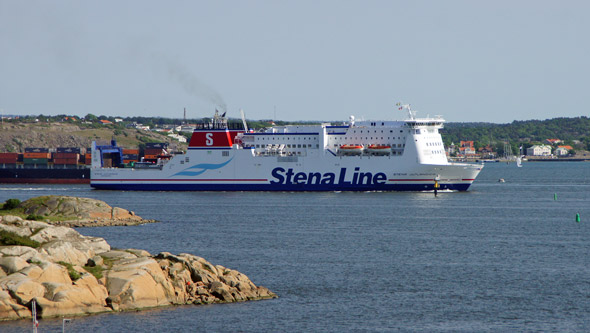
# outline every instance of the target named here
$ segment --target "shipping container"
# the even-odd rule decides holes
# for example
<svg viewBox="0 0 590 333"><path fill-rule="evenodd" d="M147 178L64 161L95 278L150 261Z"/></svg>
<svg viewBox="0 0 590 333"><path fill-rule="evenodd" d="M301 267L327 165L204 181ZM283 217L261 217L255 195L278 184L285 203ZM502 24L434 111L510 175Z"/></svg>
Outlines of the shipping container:
<svg viewBox="0 0 590 333"><path fill-rule="evenodd" d="M91 153L87 153L86 155L85 153L85 161L84 161L86 165L91 165L92 163L92 157Z"/></svg>
<svg viewBox="0 0 590 333"><path fill-rule="evenodd" d="M123 160L130 160L137 161L139 156L138 154L128 154L124 153L122 156Z"/></svg>
<svg viewBox="0 0 590 333"><path fill-rule="evenodd" d="M79 147L58 147L56 150L57 153L75 153L79 154L81 152Z"/></svg>
<svg viewBox="0 0 590 333"><path fill-rule="evenodd" d="M16 164L18 160L18 153L0 153L0 164Z"/></svg>
<svg viewBox="0 0 590 333"><path fill-rule="evenodd" d="M79 156L81 156L77 153L53 153L53 159L79 159Z"/></svg>
<svg viewBox="0 0 590 333"><path fill-rule="evenodd" d="M25 153L49 153L49 148L34 148L29 147L25 148Z"/></svg>
<svg viewBox="0 0 590 333"><path fill-rule="evenodd" d="M54 165L57 164L62 164L73 165L78 164L78 160L76 157L75 159L71 158L70 159L66 158L61 158L57 159L54 159L53 161Z"/></svg>
<svg viewBox="0 0 590 333"><path fill-rule="evenodd" d="M48 158L24 158L23 161L24 164L27 165L33 164L46 165L48 164Z"/></svg>
<svg viewBox="0 0 590 333"><path fill-rule="evenodd" d="M50 157L50 153L44 152L26 152L23 154L23 158L26 159L49 159Z"/></svg>
<svg viewBox="0 0 590 333"><path fill-rule="evenodd" d="M139 149L123 149L123 154L133 154L138 155L139 153Z"/></svg>
<svg viewBox="0 0 590 333"><path fill-rule="evenodd" d="M154 154L156 155L150 154L151 155L146 154L145 156L144 154L144 159L157 159L159 155L160 154Z"/></svg>

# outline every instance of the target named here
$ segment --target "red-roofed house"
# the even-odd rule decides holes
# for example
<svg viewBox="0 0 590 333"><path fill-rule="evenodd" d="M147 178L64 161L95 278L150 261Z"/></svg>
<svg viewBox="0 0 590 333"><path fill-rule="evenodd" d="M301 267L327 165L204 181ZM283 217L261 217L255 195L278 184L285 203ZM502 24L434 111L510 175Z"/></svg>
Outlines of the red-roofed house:
<svg viewBox="0 0 590 333"><path fill-rule="evenodd" d="M559 147L555 150L554 154L558 156L564 156L569 155L569 151L574 149L572 147L568 145L564 145L562 146L557 146Z"/></svg>

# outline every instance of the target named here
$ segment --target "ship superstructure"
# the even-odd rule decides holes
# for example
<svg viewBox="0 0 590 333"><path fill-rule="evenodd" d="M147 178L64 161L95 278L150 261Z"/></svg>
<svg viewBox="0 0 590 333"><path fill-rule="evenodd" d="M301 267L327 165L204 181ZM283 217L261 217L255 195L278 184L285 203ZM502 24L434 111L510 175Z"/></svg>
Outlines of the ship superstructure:
<svg viewBox="0 0 590 333"><path fill-rule="evenodd" d="M331 124L276 126L257 132L248 130L245 121L232 123L217 113L210 122L199 124L194 131L186 154L176 155L168 160L161 160L156 163L138 163L132 167L121 168L105 167L104 155L113 151L112 147L93 146L91 177L91 185L98 189L136 190L229 191L422 191L434 190L435 180L441 190L466 191L481 171L482 164L450 163L447 159L439 129L443 127L444 121L441 117L427 118L416 118L409 105L405 105L409 115L405 121L356 121L352 115L349 121L338 125Z"/></svg>

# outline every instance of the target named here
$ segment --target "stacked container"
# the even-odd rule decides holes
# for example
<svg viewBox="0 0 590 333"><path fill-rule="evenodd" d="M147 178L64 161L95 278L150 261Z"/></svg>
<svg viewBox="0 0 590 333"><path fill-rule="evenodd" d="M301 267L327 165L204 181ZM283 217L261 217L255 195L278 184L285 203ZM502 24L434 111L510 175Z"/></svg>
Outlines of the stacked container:
<svg viewBox="0 0 590 333"><path fill-rule="evenodd" d="M18 153L0 153L0 164L7 164L14 165L17 163L18 159Z"/></svg>
<svg viewBox="0 0 590 333"><path fill-rule="evenodd" d="M25 152L23 155L23 163L26 165L47 165L51 155L48 148L25 148Z"/></svg>
<svg viewBox="0 0 590 333"><path fill-rule="evenodd" d="M56 153L53 153L53 161L54 165L76 165L79 163L80 155L80 148L67 148L61 147L57 149Z"/></svg>
<svg viewBox="0 0 590 333"><path fill-rule="evenodd" d="M127 164L133 162L137 162L139 158L139 149L123 149L123 156L122 154L123 163Z"/></svg>
<svg viewBox="0 0 590 333"><path fill-rule="evenodd" d="M84 154L85 161L84 161L86 165L91 165L92 163L92 157L91 148L87 148L86 151L85 156Z"/></svg>
<svg viewBox="0 0 590 333"><path fill-rule="evenodd" d="M168 143L146 143L146 147L144 150L144 159L147 160L157 160L161 155L165 155L166 153L165 149L169 148L168 147Z"/></svg>

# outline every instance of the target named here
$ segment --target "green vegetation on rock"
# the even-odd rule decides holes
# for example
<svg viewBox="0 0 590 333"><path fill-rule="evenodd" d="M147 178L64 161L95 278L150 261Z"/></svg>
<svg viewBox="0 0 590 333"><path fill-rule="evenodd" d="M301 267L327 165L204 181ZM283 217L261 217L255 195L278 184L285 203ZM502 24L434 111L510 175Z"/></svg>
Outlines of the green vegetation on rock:
<svg viewBox="0 0 590 333"><path fill-rule="evenodd" d="M21 246L25 246L34 248L38 248L41 244L40 243L30 239L29 237L26 237L15 234L15 233L4 230L0 230L0 245L12 246L14 245Z"/></svg>
<svg viewBox="0 0 590 333"><path fill-rule="evenodd" d="M85 265L83 268L88 272L93 275L96 279L101 279L103 276L103 267L99 265L95 266L91 266ZM112 268L112 264L111 262L111 266Z"/></svg>
<svg viewBox="0 0 590 333"><path fill-rule="evenodd" d="M2 209L5 210L11 210L16 208L20 205L21 201L18 199L14 199L14 198L12 199L8 199L3 205Z"/></svg>
<svg viewBox="0 0 590 333"><path fill-rule="evenodd" d="M68 272L69 275L71 280L74 281L78 280L81 276L79 272L75 270L72 264L61 261L58 261L57 263L67 268Z"/></svg>

